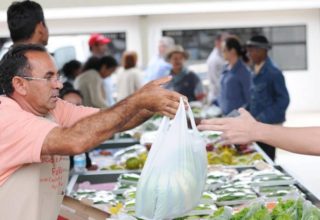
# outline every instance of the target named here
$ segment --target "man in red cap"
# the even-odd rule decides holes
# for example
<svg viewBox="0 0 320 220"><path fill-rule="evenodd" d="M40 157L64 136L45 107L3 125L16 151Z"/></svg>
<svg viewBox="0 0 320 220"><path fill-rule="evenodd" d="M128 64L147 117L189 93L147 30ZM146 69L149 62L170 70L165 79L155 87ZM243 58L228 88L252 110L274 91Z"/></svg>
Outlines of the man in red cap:
<svg viewBox="0 0 320 220"><path fill-rule="evenodd" d="M111 42L111 39L108 38L100 34L92 34L88 42L90 50L92 54L92 56L98 57L99 58L105 55L106 55L107 48L107 44Z"/></svg>

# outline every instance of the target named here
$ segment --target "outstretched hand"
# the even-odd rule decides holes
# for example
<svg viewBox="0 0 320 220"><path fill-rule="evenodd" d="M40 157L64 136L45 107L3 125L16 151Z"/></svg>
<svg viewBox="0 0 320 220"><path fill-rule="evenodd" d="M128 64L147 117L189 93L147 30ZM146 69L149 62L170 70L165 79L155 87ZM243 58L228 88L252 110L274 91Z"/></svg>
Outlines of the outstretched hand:
<svg viewBox="0 0 320 220"><path fill-rule="evenodd" d="M223 132L221 136L223 143L228 144L244 144L252 142L254 138L258 122L251 116L249 112L242 108L239 109L240 116L233 118L219 118L204 120L201 121L200 125L198 125L198 130L204 130L219 131Z"/></svg>
<svg viewBox="0 0 320 220"><path fill-rule="evenodd" d="M179 106L180 97L183 97L184 101L187 102L187 98L184 96L176 92L167 90L161 87L170 81L172 77L168 76L150 82L143 87L137 91L136 95L139 96L139 102L141 107L146 109L155 113L159 113L166 116L173 118L174 117Z"/></svg>

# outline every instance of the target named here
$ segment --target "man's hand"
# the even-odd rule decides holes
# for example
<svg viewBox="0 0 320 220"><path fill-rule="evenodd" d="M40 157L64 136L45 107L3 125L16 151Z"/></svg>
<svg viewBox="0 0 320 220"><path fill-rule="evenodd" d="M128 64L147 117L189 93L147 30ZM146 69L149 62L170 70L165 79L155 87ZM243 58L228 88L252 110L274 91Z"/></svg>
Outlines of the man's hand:
<svg viewBox="0 0 320 220"><path fill-rule="evenodd" d="M222 138L222 142L226 144L245 144L254 141L255 135L256 130L258 123L245 109L241 108L239 110L240 116L233 118L221 118L205 120L202 120L197 129L201 130L223 131Z"/></svg>
<svg viewBox="0 0 320 220"><path fill-rule="evenodd" d="M183 97L184 101L188 101L186 97L176 92L167 90L161 87L164 84L170 81L172 77L168 76L157 80L152 81L144 86L133 95L136 99L139 107L144 108L152 112L157 113L170 117L174 117L179 106L180 97Z"/></svg>

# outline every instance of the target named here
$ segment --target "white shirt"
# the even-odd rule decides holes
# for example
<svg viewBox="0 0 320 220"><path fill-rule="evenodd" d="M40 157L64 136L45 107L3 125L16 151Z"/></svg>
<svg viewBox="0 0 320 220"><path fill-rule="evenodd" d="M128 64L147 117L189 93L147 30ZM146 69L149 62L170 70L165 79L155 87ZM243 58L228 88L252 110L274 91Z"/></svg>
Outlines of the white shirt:
<svg viewBox="0 0 320 220"><path fill-rule="evenodd" d="M213 100L217 99L218 96L220 91L220 80L224 65L225 65L225 62L220 52L217 48L214 48L212 52L210 54L207 60L208 70L208 76L210 83L210 90L211 100Z"/></svg>
<svg viewBox="0 0 320 220"><path fill-rule="evenodd" d="M117 101L119 101L127 97L132 94L141 87L142 87L142 84L143 72L137 68L131 68L129 69L122 69L118 72L117 83Z"/></svg>

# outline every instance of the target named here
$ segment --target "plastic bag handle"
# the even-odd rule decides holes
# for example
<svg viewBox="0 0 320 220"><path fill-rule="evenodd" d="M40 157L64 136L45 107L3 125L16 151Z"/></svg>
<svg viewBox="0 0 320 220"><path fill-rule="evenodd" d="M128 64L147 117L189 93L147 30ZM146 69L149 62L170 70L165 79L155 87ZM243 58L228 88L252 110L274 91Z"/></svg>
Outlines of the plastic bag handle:
<svg viewBox="0 0 320 220"><path fill-rule="evenodd" d="M188 109L187 114L189 117L191 124L192 130L196 132L199 132L195 123L195 121L193 113L190 106L188 102L187 101L187 105ZM181 99L182 101L182 98Z"/></svg>

